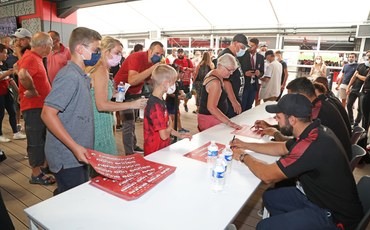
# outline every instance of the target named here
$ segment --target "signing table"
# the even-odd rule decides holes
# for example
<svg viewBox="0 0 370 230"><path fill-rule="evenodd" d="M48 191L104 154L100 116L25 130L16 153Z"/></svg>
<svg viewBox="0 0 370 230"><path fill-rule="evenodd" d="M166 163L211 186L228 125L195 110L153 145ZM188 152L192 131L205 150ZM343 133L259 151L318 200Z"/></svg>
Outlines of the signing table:
<svg viewBox="0 0 370 230"><path fill-rule="evenodd" d="M146 157L146 159L152 161L177 167L176 171L152 189L136 200L128 201L112 195L86 183L24 210L30 219L32 230L37 228L56 230L89 229L113 229L144 230L151 229L156 230L183 229L190 230L203 229L221 230L231 223L260 183L259 179L253 175L249 169L241 163L233 160L232 171L227 177L224 189L220 192L214 192L211 188L211 179L207 171L206 163L183 156L185 154L203 145L211 140L227 145L233 137L233 129L223 124L220 124L205 131L194 135L192 140L185 139ZM273 116L265 112L265 103L232 119L239 124L253 124L255 120ZM268 162L274 162L278 158L252 153L256 157ZM252 139L238 135L239 139L260 142L266 139Z"/></svg>

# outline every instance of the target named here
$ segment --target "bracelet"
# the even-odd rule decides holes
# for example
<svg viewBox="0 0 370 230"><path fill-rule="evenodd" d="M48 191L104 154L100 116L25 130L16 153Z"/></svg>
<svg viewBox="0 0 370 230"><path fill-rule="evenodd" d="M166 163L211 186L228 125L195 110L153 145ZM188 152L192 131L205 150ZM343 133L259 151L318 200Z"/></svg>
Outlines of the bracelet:
<svg viewBox="0 0 370 230"><path fill-rule="evenodd" d="M240 155L239 160L239 161L244 163L244 159L247 154L248 156L248 154L244 152L244 153Z"/></svg>

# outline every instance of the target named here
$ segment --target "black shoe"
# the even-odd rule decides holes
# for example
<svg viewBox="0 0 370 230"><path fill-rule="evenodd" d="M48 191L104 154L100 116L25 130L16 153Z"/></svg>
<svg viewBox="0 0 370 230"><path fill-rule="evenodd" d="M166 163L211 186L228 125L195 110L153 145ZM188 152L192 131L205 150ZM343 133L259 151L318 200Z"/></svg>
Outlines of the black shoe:
<svg viewBox="0 0 370 230"><path fill-rule="evenodd" d="M138 146L137 145L134 149L134 152L140 153L144 153L144 150Z"/></svg>

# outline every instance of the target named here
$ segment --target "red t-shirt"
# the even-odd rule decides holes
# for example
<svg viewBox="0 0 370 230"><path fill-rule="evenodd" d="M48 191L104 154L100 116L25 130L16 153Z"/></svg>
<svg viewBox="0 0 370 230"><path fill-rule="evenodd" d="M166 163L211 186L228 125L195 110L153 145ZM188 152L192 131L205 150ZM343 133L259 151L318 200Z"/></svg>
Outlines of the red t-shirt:
<svg viewBox="0 0 370 230"><path fill-rule="evenodd" d="M7 78L5 79L0 80L0 93L1 97L2 95L6 95L8 92L9 83L10 79L9 77L5 77ZM1 70L0 72L1 74Z"/></svg>
<svg viewBox="0 0 370 230"><path fill-rule="evenodd" d="M185 57L182 59L175 59L173 63L178 65L180 66L182 71L184 71L184 74L182 80L184 86L186 86L190 85L191 73L193 72L189 70L184 70L186 66L186 68L193 68L193 64L191 60L190 60Z"/></svg>
<svg viewBox="0 0 370 230"><path fill-rule="evenodd" d="M38 108L42 108L46 97L49 93L51 91L51 87L47 77L47 73L43 64L42 57L36 53L30 50L26 50L26 51L22 57L18 62L18 70L26 69L32 78L35 87L39 94L40 95L35 97L27 98L23 95L26 90L19 81L19 91L20 105L21 111Z"/></svg>
<svg viewBox="0 0 370 230"><path fill-rule="evenodd" d="M148 61L148 53L147 51L145 52L136 52L128 56L123 63L121 67L117 73L114 79L115 83L118 85L121 81L124 83L128 83L128 73L130 69L139 73L149 68L154 64L149 62ZM130 87L127 92L130 94L140 94L143 86L144 85L144 81L135 86L130 86Z"/></svg>
<svg viewBox="0 0 370 230"><path fill-rule="evenodd" d="M145 109L144 122L144 154L145 156L170 145L171 141L171 138L164 140L161 139L159 132L161 130L167 129L168 125L169 118L165 103L165 101L156 97L151 95L148 100L147 105Z"/></svg>

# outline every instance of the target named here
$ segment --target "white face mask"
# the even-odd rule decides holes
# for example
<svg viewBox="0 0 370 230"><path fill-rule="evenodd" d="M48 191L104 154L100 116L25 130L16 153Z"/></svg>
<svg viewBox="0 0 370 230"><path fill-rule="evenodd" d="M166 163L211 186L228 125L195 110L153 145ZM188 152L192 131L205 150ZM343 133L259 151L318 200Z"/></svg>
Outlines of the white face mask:
<svg viewBox="0 0 370 230"><path fill-rule="evenodd" d="M110 59L108 58L107 62L110 67L113 67L118 65L119 64L122 57L121 55L111 54L112 55L112 59Z"/></svg>
<svg viewBox="0 0 370 230"><path fill-rule="evenodd" d="M316 62L317 64L321 64L321 60L316 60Z"/></svg>
<svg viewBox="0 0 370 230"><path fill-rule="evenodd" d="M173 94L175 92L176 88L176 84L172 84L174 85L168 87L167 92L167 94Z"/></svg>

